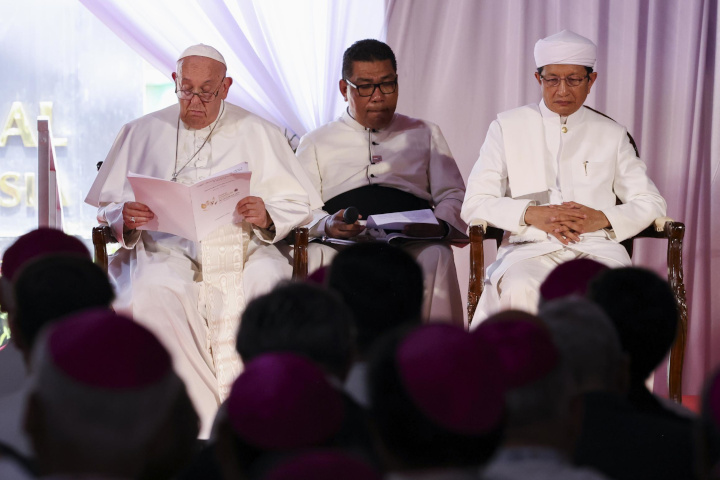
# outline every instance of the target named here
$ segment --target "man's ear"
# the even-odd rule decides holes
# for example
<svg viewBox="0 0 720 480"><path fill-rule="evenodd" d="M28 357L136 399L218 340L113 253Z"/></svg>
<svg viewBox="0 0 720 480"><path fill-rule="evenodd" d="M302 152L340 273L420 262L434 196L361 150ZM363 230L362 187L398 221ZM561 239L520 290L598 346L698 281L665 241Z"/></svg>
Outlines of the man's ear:
<svg viewBox="0 0 720 480"><path fill-rule="evenodd" d="M347 96L347 91L348 85L344 78L339 81L339 89L341 94L346 102L348 101Z"/></svg>
<svg viewBox="0 0 720 480"><path fill-rule="evenodd" d="M593 72L587 77L589 77L588 82L588 94L597 78L597 72Z"/></svg>
<svg viewBox="0 0 720 480"><path fill-rule="evenodd" d="M542 83L540 75L538 72L535 72L534 75L538 83L538 84L542 85Z"/></svg>
<svg viewBox="0 0 720 480"><path fill-rule="evenodd" d="M173 72L171 75L172 78L175 83L177 80L177 76L176 72Z"/></svg>

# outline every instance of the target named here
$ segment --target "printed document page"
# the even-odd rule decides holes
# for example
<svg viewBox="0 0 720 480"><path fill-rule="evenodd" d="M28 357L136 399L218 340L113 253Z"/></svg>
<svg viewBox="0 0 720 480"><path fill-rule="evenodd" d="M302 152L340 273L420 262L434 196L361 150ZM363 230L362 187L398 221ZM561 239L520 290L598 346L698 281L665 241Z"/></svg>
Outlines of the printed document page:
<svg viewBox="0 0 720 480"><path fill-rule="evenodd" d="M420 210L391 213L375 215L370 215L367 220L367 228L376 228L388 230L402 230L405 225L412 224L429 224L438 225L437 220L431 209L424 209Z"/></svg>
<svg viewBox="0 0 720 480"><path fill-rule="evenodd" d="M170 233L195 241L201 241L208 233L225 224L241 222L242 218L235 213L235 207L240 200L249 195L251 173L246 162L221 172L192 185L185 185L167 180L150 177L129 172L128 179L135 194L136 201L147 205L154 214L155 218L139 229Z"/></svg>

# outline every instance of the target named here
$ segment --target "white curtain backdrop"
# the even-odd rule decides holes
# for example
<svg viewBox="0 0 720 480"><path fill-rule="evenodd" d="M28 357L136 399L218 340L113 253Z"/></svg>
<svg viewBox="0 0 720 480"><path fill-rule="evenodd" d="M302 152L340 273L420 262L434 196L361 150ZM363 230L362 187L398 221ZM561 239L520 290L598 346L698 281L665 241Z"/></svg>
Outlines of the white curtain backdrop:
<svg viewBox="0 0 720 480"><path fill-rule="evenodd" d="M385 2L381 0L344 1L320 0L80 0L82 4L152 65L169 76L174 71L177 57L188 46L199 43L211 44L222 53L228 65L228 73L234 80L228 100L267 119L299 136L332 120L342 112L343 102L338 90L343 51L356 40L367 38L384 38Z"/></svg>
<svg viewBox="0 0 720 480"><path fill-rule="evenodd" d="M684 245L684 269L688 298L690 322L684 372L684 394L698 394L704 377L720 362L720 183L718 175L720 160L720 64L718 60L718 9L716 0L653 1L641 0L516 0L494 1L462 0L440 1L389 0L388 15L388 41L398 57L400 88L399 111L440 124L466 180L473 165L488 127L498 112L540 100L540 91L534 79L533 47L536 40L568 28L593 40L599 46L598 79L586 104L602 111L630 129L651 175L668 202L668 215L687 224ZM634 263L665 275L665 248L652 239L637 242ZM459 249L456 259L463 283L467 277L468 251ZM664 371L656 374L656 391L667 392Z"/></svg>

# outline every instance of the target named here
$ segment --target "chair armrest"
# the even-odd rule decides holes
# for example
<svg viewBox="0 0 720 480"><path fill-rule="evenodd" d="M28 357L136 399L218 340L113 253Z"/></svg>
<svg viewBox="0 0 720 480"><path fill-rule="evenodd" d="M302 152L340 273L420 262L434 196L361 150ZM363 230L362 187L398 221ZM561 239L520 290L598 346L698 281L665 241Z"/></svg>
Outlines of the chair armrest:
<svg viewBox="0 0 720 480"><path fill-rule="evenodd" d="M487 221L486 221L482 219L472 219L469 225L471 227L476 226L480 226L481 228L483 233L487 231L488 226Z"/></svg>
<svg viewBox="0 0 720 480"><path fill-rule="evenodd" d="M666 223L670 222L674 224L674 220L669 217L665 216L663 217L659 217L655 219L653 223L654 227L657 232L664 231Z"/></svg>

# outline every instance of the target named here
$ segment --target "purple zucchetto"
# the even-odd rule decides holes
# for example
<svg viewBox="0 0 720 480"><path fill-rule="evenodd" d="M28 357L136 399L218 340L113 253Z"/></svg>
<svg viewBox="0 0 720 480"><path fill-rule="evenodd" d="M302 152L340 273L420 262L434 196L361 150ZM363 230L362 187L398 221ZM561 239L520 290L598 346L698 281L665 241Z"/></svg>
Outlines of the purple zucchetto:
<svg viewBox="0 0 720 480"><path fill-rule="evenodd" d="M79 384L110 390L140 389L159 381L172 370L171 358L166 350L149 330L130 319L107 309L94 309L71 315L48 337L46 346L49 358L56 368Z"/></svg>
<svg viewBox="0 0 720 480"><path fill-rule="evenodd" d="M248 444L268 450L279 450L319 446L338 432L343 422L344 412L342 394L330 384L322 370L311 361L299 355L285 352L260 355L247 364L243 372L234 383L227 403L227 414L230 424L237 435Z"/></svg>
<svg viewBox="0 0 720 480"><path fill-rule="evenodd" d="M21 267L31 260L45 255L56 254L72 254L91 259L89 251L81 241L74 237L66 234L60 230L44 226L19 237L4 253L2 259L2 276L13 281Z"/></svg>
<svg viewBox="0 0 720 480"><path fill-rule="evenodd" d="M488 318L472 333L494 345L497 349L502 362L508 389L520 388L544 377L557 366L559 359L559 353L548 330L538 317L525 312L517 311L505 311Z"/></svg>
<svg viewBox="0 0 720 480"><path fill-rule="evenodd" d="M318 450L298 455L283 462L274 468L265 476L263 480L382 480L382 476L365 462L342 452L331 450Z"/></svg>
<svg viewBox="0 0 720 480"><path fill-rule="evenodd" d="M582 258L568 261L561 264L554 269L546 278L540 286L540 296L542 301L549 301L573 295L581 296L585 296L590 281L599 274L609 269L609 267L592 259Z"/></svg>
<svg viewBox="0 0 720 480"><path fill-rule="evenodd" d="M488 433L500 424L503 417L505 388L500 360L493 346L458 327L445 324L430 324L419 327L409 334L399 345L396 352L396 363L399 376L406 392L417 408L434 423L451 432L468 435L475 435Z"/></svg>
<svg viewBox="0 0 720 480"><path fill-rule="evenodd" d="M92 309L70 315L51 324L40 336L34 345L30 389L39 400L47 417L51 419L53 430L84 445L90 445L99 451L111 451L131 445L145 445L152 440L178 400L185 392L183 383L175 373L168 352L149 330L130 319L107 309Z"/></svg>

